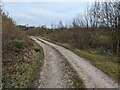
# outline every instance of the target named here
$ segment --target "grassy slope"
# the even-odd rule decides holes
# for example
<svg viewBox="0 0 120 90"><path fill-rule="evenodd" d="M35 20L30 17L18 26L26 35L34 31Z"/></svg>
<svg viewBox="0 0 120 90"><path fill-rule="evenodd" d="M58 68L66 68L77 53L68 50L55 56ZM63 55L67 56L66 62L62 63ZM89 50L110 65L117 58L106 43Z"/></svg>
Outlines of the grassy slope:
<svg viewBox="0 0 120 90"><path fill-rule="evenodd" d="M33 87L37 87L36 82L37 84L37 78L39 77L37 77L39 73L40 67L42 65L43 57L43 51L41 47L34 42L31 41L33 45L34 46L30 46L30 48L28 45L27 49L24 48L23 50L23 47L21 53L16 53L19 55L16 55L20 58L18 58L14 56L13 55L14 59L14 60L13 62L12 57L10 62L6 57L6 62L5 59L3 63L6 65L2 66L6 69L3 70L3 88L22 88ZM19 49L18 47L17 49ZM24 54L21 54L22 53Z"/></svg>
<svg viewBox="0 0 120 90"><path fill-rule="evenodd" d="M69 44L56 42L49 39L45 39L47 40L54 43L64 47L74 52L75 53L79 56L88 60L95 66L99 69L106 73L107 74L111 77L115 79L117 82L118 78L118 74L119 76L118 69L118 58L119 60L118 56L115 55L110 53L111 54L104 53L106 54L100 54L96 52L87 50L82 50L74 48L70 45Z"/></svg>
<svg viewBox="0 0 120 90"><path fill-rule="evenodd" d="M43 51L41 47L34 42L28 38L27 38L25 33L18 27L17 27L15 23L9 16L4 13L0 14L2 15L2 78L3 88L21 88L32 87L34 86L34 82L36 82L37 75L40 68L39 68L42 62L41 62L43 58Z"/></svg>

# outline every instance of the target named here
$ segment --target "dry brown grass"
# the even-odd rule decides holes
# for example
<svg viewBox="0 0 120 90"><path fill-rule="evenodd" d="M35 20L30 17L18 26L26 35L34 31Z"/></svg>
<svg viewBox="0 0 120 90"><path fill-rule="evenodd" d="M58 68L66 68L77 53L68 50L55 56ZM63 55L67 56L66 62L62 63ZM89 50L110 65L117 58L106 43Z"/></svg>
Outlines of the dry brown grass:
<svg viewBox="0 0 120 90"><path fill-rule="evenodd" d="M40 64L39 61L39 60L43 58L36 59L38 58L38 54L40 57L42 50L41 48L39 52L37 52L34 50L35 46L34 45L32 41L31 43L31 40L27 38L25 33L18 27L16 25L13 20L4 14L2 14L2 28L3 32L2 37L3 41L2 45L2 49L3 59L2 57L3 67L2 73L3 72L2 80L3 84L3 88L25 88L29 87L34 84L34 80L31 79L35 79L35 75L38 73L38 69L40 68L36 67Z"/></svg>

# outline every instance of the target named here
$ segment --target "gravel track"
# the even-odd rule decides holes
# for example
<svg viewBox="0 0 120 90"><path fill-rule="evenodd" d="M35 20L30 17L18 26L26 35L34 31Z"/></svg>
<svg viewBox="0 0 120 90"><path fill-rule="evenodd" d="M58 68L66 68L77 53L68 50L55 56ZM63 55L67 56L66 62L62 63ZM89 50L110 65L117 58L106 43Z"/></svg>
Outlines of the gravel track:
<svg viewBox="0 0 120 90"><path fill-rule="evenodd" d="M45 56L47 56L47 57L45 58L50 60L46 60L45 64L46 64L44 68L47 69L43 72L48 72L52 74L52 73L56 73L59 69L59 73L58 73L54 76L57 78L53 78L53 76L49 76L48 75L49 79L45 80L46 83L50 83L45 86L46 87L65 87L66 83L67 83L66 80L61 81L61 78L59 77L63 76L63 74L60 68L62 67L59 65L59 61L56 59L59 59L60 61L61 57L52 49L50 48L53 47L59 51L67 60L71 65L77 73L78 75L83 81L87 89L88 88L118 88L118 83L114 81L114 80L104 73L91 64L90 62L82 58L81 58L69 50L64 48L65 47L62 47L52 43L39 38L33 38L36 42L42 46L45 51ZM46 62L52 63L50 64L54 64L52 66L48 66L50 65ZM62 82L58 84L55 83L58 82ZM48 57L47 54L49 51L49 55ZM43 80L42 78L43 81L41 82L44 82L44 78ZM43 42L45 43L42 43ZM53 61L50 61L51 60Z"/></svg>
<svg viewBox="0 0 120 90"><path fill-rule="evenodd" d="M59 52L50 46L42 42L38 41L38 40L33 38L33 40L37 42L41 47L42 45L42 47L44 51L44 56L45 56L44 60L44 64L42 68L42 70L40 74L39 83L39 87L37 88L70 88L75 86L73 86L74 82L74 81L71 80L71 75L70 77L69 73L67 73L65 69L67 69L65 63L66 60L65 59L60 53L57 53Z"/></svg>

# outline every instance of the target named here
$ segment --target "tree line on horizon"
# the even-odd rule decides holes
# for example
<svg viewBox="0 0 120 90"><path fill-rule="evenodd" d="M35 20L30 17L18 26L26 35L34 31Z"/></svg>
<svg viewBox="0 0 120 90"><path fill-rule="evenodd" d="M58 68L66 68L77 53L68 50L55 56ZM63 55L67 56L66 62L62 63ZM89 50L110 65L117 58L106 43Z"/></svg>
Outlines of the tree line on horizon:
<svg viewBox="0 0 120 90"><path fill-rule="evenodd" d="M52 39L56 41L63 42L67 42L78 48L82 49L87 48L100 48L106 51L110 51L115 53L118 54L120 53L120 2L94 2L94 3L91 7L87 7L87 12L82 19L79 15L73 19L72 24L73 25L64 25L61 20L56 28L52 23L51 28L47 28L46 24L38 27L30 26L23 26L19 25L18 27L19 27L23 30L29 35L39 35L47 37Z"/></svg>

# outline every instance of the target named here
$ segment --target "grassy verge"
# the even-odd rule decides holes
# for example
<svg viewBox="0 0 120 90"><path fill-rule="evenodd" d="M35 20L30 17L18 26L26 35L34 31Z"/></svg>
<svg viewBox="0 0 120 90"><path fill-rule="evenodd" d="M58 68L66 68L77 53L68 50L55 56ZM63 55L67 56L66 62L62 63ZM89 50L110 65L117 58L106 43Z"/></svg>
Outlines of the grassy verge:
<svg viewBox="0 0 120 90"><path fill-rule="evenodd" d="M43 66L44 53L42 47L32 40L31 41L33 44L34 48L33 48L35 52L35 61L32 68L33 68L34 71L33 72L31 76L30 83L28 87L33 88L37 88L38 86L39 73L41 70L42 64Z"/></svg>
<svg viewBox="0 0 120 90"><path fill-rule="evenodd" d="M43 51L41 47L34 42L33 43L30 39L29 42L25 41L27 42L19 41L13 41L9 43L9 45L10 47L6 49L8 51L6 52L5 50L3 57L4 55L3 64L3 80L2 78L3 84L3 88L25 88L34 87L35 85L36 80L38 73L40 69L40 67L38 66L42 65L41 62L42 64L43 56ZM25 44L25 46L22 45ZM11 50L12 48L12 52Z"/></svg>
<svg viewBox="0 0 120 90"><path fill-rule="evenodd" d="M111 53L106 53L102 54L95 52L91 50L82 50L74 48L69 44L56 42L49 39L46 39L46 40L59 45L64 47L72 51L79 56L88 60L96 67L111 77L117 81L118 81L118 78L120 74L118 72L119 67L118 69L118 67L119 61L118 61L120 58L119 56L118 58L118 56Z"/></svg>

